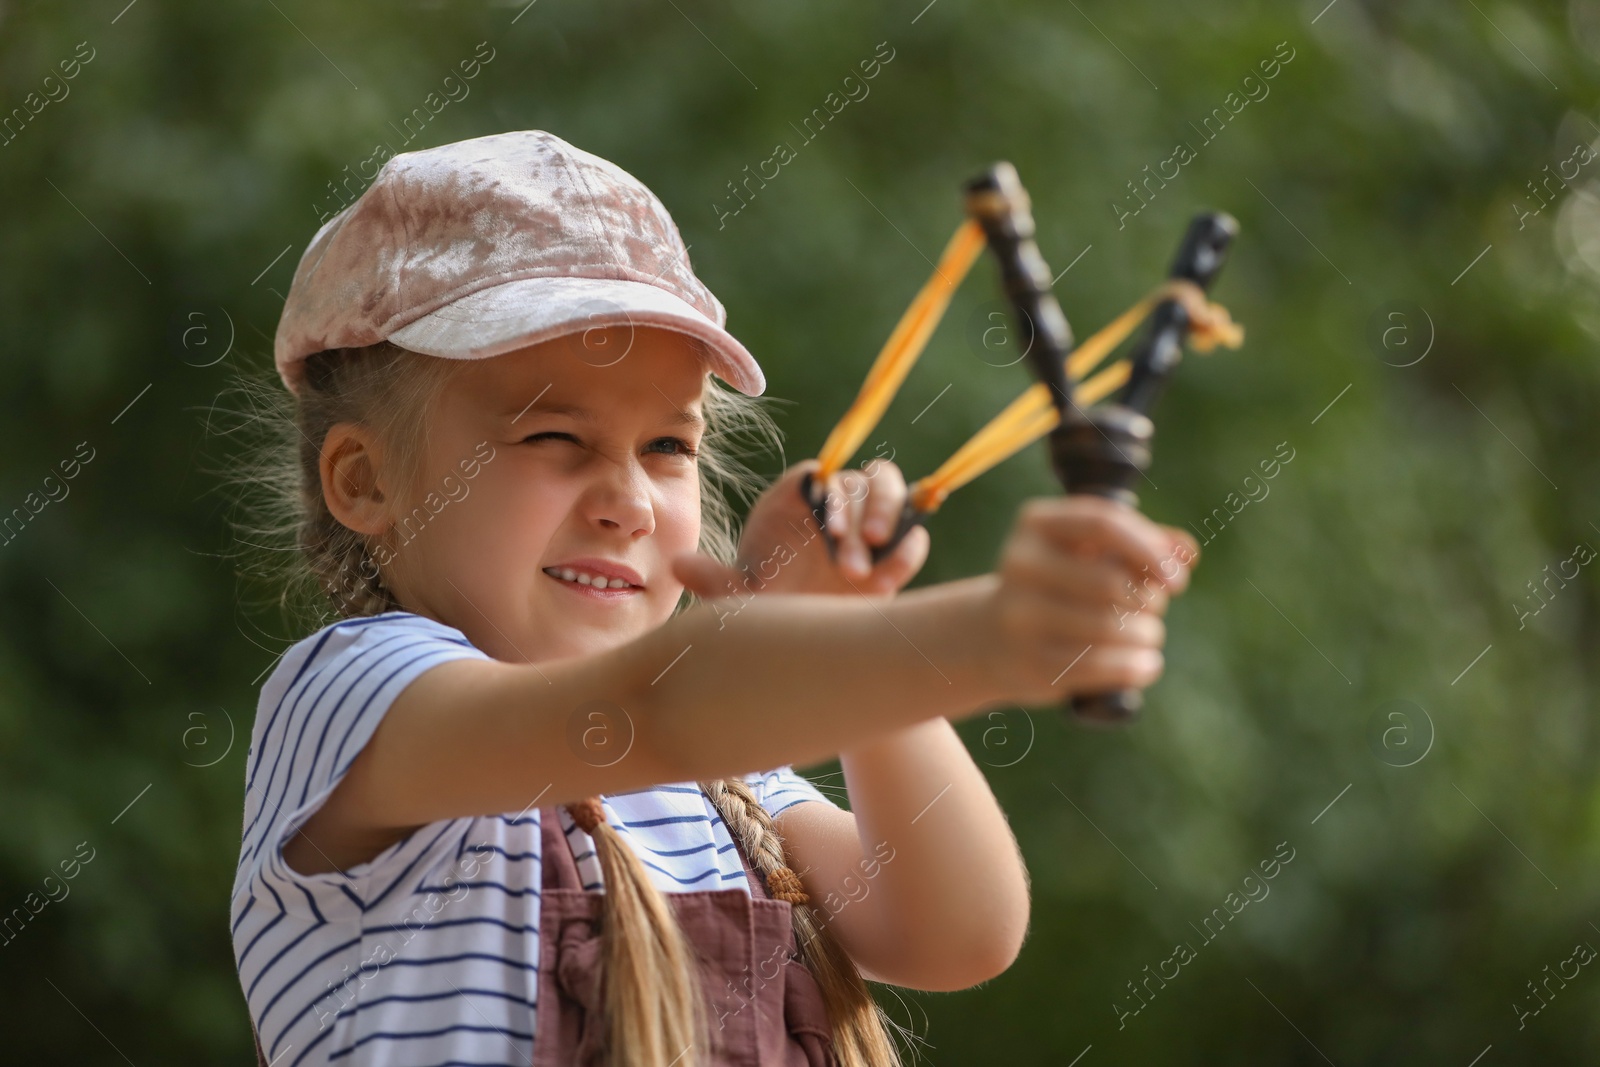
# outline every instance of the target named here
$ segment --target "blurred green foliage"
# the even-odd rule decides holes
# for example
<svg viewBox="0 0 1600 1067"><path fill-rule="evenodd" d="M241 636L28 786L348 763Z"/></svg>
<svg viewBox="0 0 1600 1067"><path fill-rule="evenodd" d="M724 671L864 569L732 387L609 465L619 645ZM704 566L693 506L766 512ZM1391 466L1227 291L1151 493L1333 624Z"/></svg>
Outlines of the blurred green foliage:
<svg viewBox="0 0 1600 1067"><path fill-rule="evenodd" d="M1596 142L1600 2L1110 4L586 3L44 3L0 3L0 111L28 110L0 135L3 513L66 487L0 547L0 910L19 908L86 841L95 858L0 949L6 1062L248 1062L250 1037L226 928L248 735L261 673L299 633L233 576L226 500L205 466L229 461L231 440L207 429L211 403L234 374L267 368L283 293L337 182L371 156L517 128L546 128L643 178L673 210L696 265L783 399L790 462L814 453L960 216L958 183L997 158L1013 160L1028 186L1061 301L1082 337L1159 280L1190 214L1229 210L1243 231L1214 294L1248 330L1243 350L1188 358L1161 405L1146 513L1195 527L1286 441L1295 458L1205 546L1193 589L1171 609L1168 665L1141 726L1114 734L1079 730L1047 707L962 724L1023 844L1036 894L1030 938L1017 965L985 987L945 996L884 991L886 1005L926 1036L933 1063L1461 1063L1594 1064L1600 1051L1600 978L1586 970L1534 1017L1529 988L1584 940L1600 945L1596 573L1587 566L1521 626L1516 605L1581 542L1600 546L1596 342L1600 329L1600 165L1552 183L1575 146ZM999 292L982 262L877 433L910 476L925 474L1028 382L981 340ZM919 583L988 569L1023 497L1057 491L1039 447L958 493L931 522L935 552ZM1282 841L1295 857L1213 942L1197 928ZM483 41L495 58L406 143L403 123ZM883 45L894 57L810 139L796 128ZM1134 1016L1131 990L1186 940L1198 954ZM730 190L783 142L795 155L730 218ZM1156 171L1183 141L1195 155L1134 214L1129 183ZM57 473L82 442L95 454L68 483ZM1279 43L1294 59L1260 80Z"/></svg>

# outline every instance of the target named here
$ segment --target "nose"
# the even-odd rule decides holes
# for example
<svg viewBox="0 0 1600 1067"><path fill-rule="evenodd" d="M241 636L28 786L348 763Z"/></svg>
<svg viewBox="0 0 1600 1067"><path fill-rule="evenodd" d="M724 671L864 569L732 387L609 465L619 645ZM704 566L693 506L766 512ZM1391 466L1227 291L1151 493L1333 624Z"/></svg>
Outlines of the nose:
<svg viewBox="0 0 1600 1067"><path fill-rule="evenodd" d="M608 530L620 530L632 537L650 534L655 528L655 515L649 478L638 458L627 454L620 458L608 452L601 454L602 462L593 465L596 473L583 498L581 506L586 519Z"/></svg>

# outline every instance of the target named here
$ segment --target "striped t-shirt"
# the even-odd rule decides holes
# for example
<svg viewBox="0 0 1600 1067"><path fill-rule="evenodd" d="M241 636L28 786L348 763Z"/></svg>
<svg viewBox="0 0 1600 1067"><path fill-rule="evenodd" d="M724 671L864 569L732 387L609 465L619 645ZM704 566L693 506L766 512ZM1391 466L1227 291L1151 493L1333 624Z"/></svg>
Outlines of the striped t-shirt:
<svg viewBox="0 0 1600 1067"><path fill-rule="evenodd" d="M334 623L289 648L261 691L247 764L242 849L232 893L231 925L239 978L266 1057L277 1067L317 1064L377 1065L526 1064L531 1060L536 1003L541 867L540 812L536 809L434 822L348 870L306 875L290 869L280 850L334 789L403 687L432 666L457 658L488 659L459 630L406 611ZM602 797L605 816L641 858L654 884L664 891L749 888L738 852L720 816L692 782ZM834 803L789 767L744 776L765 809L773 815L804 800ZM586 889L601 889L601 875L591 839L558 809Z"/></svg>

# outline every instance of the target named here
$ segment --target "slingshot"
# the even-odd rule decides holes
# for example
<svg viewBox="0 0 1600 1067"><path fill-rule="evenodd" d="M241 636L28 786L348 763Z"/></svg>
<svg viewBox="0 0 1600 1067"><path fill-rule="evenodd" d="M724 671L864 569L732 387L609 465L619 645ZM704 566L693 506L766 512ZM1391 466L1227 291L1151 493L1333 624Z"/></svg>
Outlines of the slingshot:
<svg viewBox="0 0 1600 1067"><path fill-rule="evenodd" d="M826 501L819 488L847 463L872 431L929 340L951 298L986 243L994 251L1016 319L1018 337L1037 381L932 473L911 483L903 511L887 542L870 548L874 563L892 550L910 529L938 510L949 494L1048 434L1054 473L1067 492L1092 493L1138 507L1133 485L1149 466L1154 424L1147 414L1180 359L1185 338L1203 353L1220 343L1237 349L1244 335L1224 308L1204 298L1239 228L1235 219L1225 213L1204 213L1193 218L1165 281L1074 350L1070 327L1051 290L1052 276L1035 243L1031 202L1012 164L1002 161L963 185L966 217L947 244L934 271L901 318L872 365L860 393L823 444L817 470L803 478L799 487L823 531L831 555L838 546L826 527ZM1136 715L1143 703L1140 690L1075 696L1070 706L1080 721L1123 723ZM1085 379L1148 315L1151 325L1130 354ZM1120 389L1112 402L1090 407Z"/></svg>

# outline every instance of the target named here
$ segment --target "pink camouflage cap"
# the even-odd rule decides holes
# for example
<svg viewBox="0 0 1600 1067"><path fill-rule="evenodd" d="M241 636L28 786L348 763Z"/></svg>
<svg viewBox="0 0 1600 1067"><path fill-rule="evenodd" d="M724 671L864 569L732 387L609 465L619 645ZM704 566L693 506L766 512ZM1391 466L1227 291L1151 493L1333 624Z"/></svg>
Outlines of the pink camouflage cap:
<svg viewBox="0 0 1600 1067"><path fill-rule="evenodd" d="M681 235L663 204L646 186L621 168L544 131L526 130L489 135L390 157L363 195L320 227L296 269L275 337L275 365L287 389L299 396L304 383L304 358L322 350L371 345L386 340L417 353L456 359L485 359L576 331L609 326L656 326L698 338L709 370L748 396L765 390L764 373L748 350L724 329L726 309L692 271Z"/></svg>

